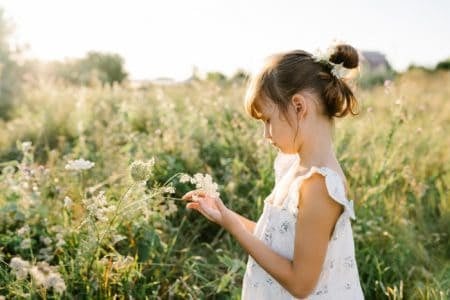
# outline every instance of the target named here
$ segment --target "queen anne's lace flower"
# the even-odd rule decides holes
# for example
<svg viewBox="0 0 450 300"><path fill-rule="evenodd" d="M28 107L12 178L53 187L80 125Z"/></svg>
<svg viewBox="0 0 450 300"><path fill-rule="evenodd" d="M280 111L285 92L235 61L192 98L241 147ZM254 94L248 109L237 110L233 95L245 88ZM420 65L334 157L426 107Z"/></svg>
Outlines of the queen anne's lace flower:
<svg viewBox="0 0 450 300"><path fill-rule="evenodd" d="M66 290L66 286L64 281L60 274L55 272L51 272L46 279L45 285L47 288L53 288L54 292L60 294L61 294Z"/></svg>
<svg viewBox="0 0 450 300"><path fill-rule="evenodd" d="M62 294L66 290L66 286L64 281L61 275L57 270L55 266L51 266L46 262L38 262L36 265L29 268L29 273L36 286L41 286L47 289L53 288L55 293Z"/></svg>
<svg viewBox="0 0 450 300"><path fill-rule="evenodd" d="M209 174L205 174L197 173L192 177L187 174L183 174L180 178L180 182L186 182L190 181L191 183L196 185L196 188L202 190L207 194L212 197L214 197L218 198L220 195L217 190L218 189L218 185L214 182L213 182L212 178Z"/></svg>
<svg viewBox="0 0 450 300"><path fill-rule="evenodd" d="M19 279L25 279L27 276L30 269L30 264L29 262L24 260L19 257L16 257L12 258L9 265L13 274Z"/></svg>
<svg viewBox="0 0 450 300"><path fill-rule="evenodd" d="M133 180L137 182L147 180L152 173L154 164L155 164L155 159L151 158L149 161L145 162L139 160L132 163L130 167L130 174Z"/></svg>
<svg viewBox="0 0 450 300"><path fill-rule="evenodd" d="M31 248L31 244L32 242L30 238L27 238L23 240L22 241L20 245L20 248L23 249L27 249Z"/></svg>
<svg viewBox="0 0 450 300"><path fill-rule="evenodd" d="M163 188L163 191L164 193L173 194L175 193L175 188L172 186L167 186Z"/></svg>
<svg viewBox="0 0 450 300"><path fill-rule="evenodd" d="M182 174L180 177L179 181L182 183L190 182L191 181L191 177L187 174Z"/></svg>
<svg viewBox="0 0 450 300"><path fill-rule="evenodd" d="M66 164L65 169L68 170L77 170L75 171L83 170L87 170L91 168L95 165L95 163L88 160L84 160L82 157L81 159L75 160L69 160L68 164Z"/></svg>
<svg viewBox="0 0 450 300"><path fill-rule="evenodd" d="M30 268L29 273L36 286L41 286L45 284L46 278L45 274L36 266L34 266Z"/></svg>
<svg viewBox="0 0 450 300"><path fill-rule="evenodd" d="M17 233L19 236L23 237L29 234L30 232L30 228L28 224L25 225L18 230Z"/></svg>
<svg viewBox="0 0 450 300"><path fill-rule="evenodd" d="M83 202L90 215L95 216L96 219L102 222L106 222L108 219L108 214L116 209L117 208L113 205L109 205L103 191L101 191L94 197L90 200L83 200Z"/></svg>

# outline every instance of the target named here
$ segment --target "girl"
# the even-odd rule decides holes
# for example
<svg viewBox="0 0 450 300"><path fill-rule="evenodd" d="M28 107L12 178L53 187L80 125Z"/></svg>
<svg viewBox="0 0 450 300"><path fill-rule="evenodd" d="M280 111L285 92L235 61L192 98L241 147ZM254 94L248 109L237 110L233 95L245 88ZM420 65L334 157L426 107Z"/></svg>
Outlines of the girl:
<svg viewBox="0 0 450 300"><path fill-rule="evenodd" d="M333 47L328 56L320 58L300 50L272 56L257 76L253 77L246 95L246 111L254 118L263 121L265 138L280 151L274 163L276 179L272 193L265 199L263 212L256 223L228 209L218 197L212 197L200 190L191 191L182 197L189 202L187 207L198 211L210 220L222 226L233 235L249 255L243 282L242 299L260 300L269 299L364 299L355 258L353 236L350 218L355 219L353 201L348 200L345 177L333 150L332 133L334 126L334 117L343 117L349 113L356 115L356 98L343 76L346 70L358 67L358 53L352 46L342 44Z"/></svg>

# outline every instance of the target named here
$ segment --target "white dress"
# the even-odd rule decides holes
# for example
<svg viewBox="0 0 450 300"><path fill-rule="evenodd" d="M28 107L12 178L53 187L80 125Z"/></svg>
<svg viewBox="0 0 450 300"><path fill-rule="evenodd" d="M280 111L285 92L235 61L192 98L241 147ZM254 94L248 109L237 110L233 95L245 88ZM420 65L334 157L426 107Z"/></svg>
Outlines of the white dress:
<svg viewBox="0 0 450 300"><path fill-rule="evenodd" d="M313 167L304 175L298 175L299 156L279 153L275 160L274 165L276 179L273 191L264 201L264 209L256 224L253 234L280 255L292 260L294 251L295 229L298 210L298 193L301 182L315 173L319 173L325 177L326 186L331 198L344 206L344 210L338 219L331 239L328 244L327 252L318 282L312 293L306 299L364 299L355 258L353 234L349 218L355 219L353 200L349 201L345 195L345 186L340 176L332 169L325 167ZM268 299L273 300L296 299L262 268L258 264L249 254L243 281L242 300L261 300Z"/></svg>

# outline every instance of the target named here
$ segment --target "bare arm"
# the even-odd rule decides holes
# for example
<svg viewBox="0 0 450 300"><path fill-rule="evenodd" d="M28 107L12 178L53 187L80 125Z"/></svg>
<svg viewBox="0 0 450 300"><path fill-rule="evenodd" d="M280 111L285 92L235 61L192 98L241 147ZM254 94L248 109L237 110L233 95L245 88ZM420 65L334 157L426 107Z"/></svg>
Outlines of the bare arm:
<svg viewBox="0 0 450 300"><path fill-rule="evenodd" d="M292 261L280 255L270 248L255 236L246 230L243 229L244 225L240 222L235 223L226 228L230 233L240 244L248 254L252 256L254 260L286 289L293 295L296 295L297 291L296 285L298 285L298 281L294 276L294 270L292 265Z"/></svg>
<svg viewBox="0 0 450 300"><path fill-rule="evenodd" d="M299 196L299 212L297 218L294 255L292 260L280 255L255 236L244 230L242 222L227 223L226 228L254 260L281 285L294 296L298 298L306 298L314 289L318 281L324 261L330 237L337 220L342 211L342 207L329 196L324 178L314 176L308 180L308 184L303 186L303 191L299 191L302 197L301 202Z"/></svg>
<svg viewBox="0 0 450 300"><path fill-rule="evenodd" d="M231 212L235 215L236 215L244 226L247 231L252 234L253 234L254 230L254 228L256 224L255 222L233 211Z"/></svg>

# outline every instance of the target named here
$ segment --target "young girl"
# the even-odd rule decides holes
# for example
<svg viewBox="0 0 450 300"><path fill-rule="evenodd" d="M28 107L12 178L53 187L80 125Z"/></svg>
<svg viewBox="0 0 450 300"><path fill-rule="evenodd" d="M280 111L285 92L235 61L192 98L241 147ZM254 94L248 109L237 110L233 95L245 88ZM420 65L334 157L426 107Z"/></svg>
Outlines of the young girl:
<svg viewBox="0 0 450 300"><path fill-rule="evenodd" d="M246 110L252 117L263 121L265 138L280 151L274 163L276 179L272 193L265 199L263 212L256 223L228 209L219 198L212 197L199 190L191 191L182 197L190 202L186 206L198 211L210 220L222 226L233 235L249 255L243 282L242 300L288 299L364 299L358 273L350 218L355 219L353 201L347 198L348 193L345 177L333 149L332 136L334 117L342 117L350 113L355 115L356 100L343 75L347 69L355 69L358 65L358 53L351 45L340 44L334 47L328 56L320 58L300 50L272 56L257 76L253 77L245 98Z"/></svg>

